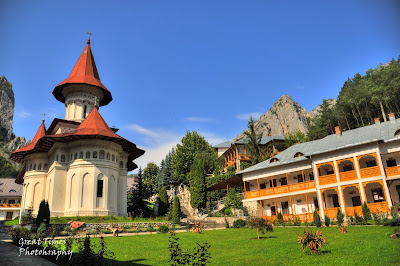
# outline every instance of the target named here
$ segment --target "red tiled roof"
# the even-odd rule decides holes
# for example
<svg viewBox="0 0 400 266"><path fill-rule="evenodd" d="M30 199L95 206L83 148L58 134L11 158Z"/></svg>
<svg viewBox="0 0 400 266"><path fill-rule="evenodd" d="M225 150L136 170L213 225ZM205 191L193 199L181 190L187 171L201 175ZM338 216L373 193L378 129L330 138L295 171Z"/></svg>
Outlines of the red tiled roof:
<svg viewBox="0 0 400 266"><path fill-rule="evenodd" d="M40 126L31 143L15 151L11 154L10 159L11 159L15 161L20 161L16 158L25 157L26 154L32 151L35 147L37 143L42 137L46 135L46 130L44 122L44 120L43 120Z"/></svg>
<svg viewBox="0 0 400 266"><path fill-rule="evenodd" d="M102 83L99 76L93 55L90 46L90 39L88 39L87 44L85 48L68 78L56 86L54 90L53 89L53 94L58 101L65 102L65 97L62 92L65 85L70 84L86 84L90 85L95 86L101 89L104 94L104 98L100 102L99 106L107 105L112 99L111 93Z"/></svg>
<svg viewBox="0 0 400 266"><path fill-rule="evenodd" d="M99 139L111 141L120 145L124 151L128 152L128 171L134 170L138 166L132 161L145 153L141 148L137 148L135 144L116 134L113 131L104 120L96 108L94 108L84 121L79 125L77 129L71 132L52 135L46 135L41 138L37 142L30 150L40 152L47 152L52 147L55 142L61 142L65 143L80 139ZM22 153L14 155L15 151L9 158L20 163L24 160L26 154Z"/></svg>

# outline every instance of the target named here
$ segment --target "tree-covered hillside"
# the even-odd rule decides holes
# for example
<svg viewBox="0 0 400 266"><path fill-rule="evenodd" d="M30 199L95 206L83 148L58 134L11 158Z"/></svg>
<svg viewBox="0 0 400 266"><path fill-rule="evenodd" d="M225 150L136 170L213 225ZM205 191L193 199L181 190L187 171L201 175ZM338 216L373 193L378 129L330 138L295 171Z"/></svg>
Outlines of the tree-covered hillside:
<svg viewBox="0 0 400 266"><path fill-rule="evenodd" d="M390 63L380 65L376 68L367 70L365 75L355 74L353 78L348 78L341 89L336 103L332 108L325 99L321 106L320 115L310 121L308 136L312 139L318 139L334 132L334 127L339 126L344 130L352 129L372 124L374 123L374 118L380 118L381 121L386 121L389 113L395 113L396 117L400 116L400 57L396 60L392 59Z"/></svg>

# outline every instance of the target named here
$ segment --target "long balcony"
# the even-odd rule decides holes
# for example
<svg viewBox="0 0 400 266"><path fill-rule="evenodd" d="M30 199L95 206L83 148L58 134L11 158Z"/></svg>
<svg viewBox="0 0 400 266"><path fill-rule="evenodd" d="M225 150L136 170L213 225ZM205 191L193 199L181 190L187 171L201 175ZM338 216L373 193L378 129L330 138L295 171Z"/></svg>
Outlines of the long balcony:
<svg viewBox="0 0 400 266"><path fill-rule="evenodd" d="M360 172L361 178L365 178L377 176L381 175L381 172L378 166L374 166L372 167L364 168L360 169Z"/></svg>
<svg viewBox="0 0 400 266"><path fill-rule="evenodd" d="M357 174L355 170L351 170L353 171L341 172L339 173L339 177L341 182L346 181L353 180L357 179Z"/></svg>
<svg viewBox="0 0 400 266"><path fill-rule="evenodd" d="M285 193L298 191L315 188L315 182L313 181L310 181L306 182L288 185L275 187L271 188L262 189L250 191L246 191L245 194L245 198L247 199L259 197Z"/></svg>
<svg viewBox="0 0 400 266"><path fill-rule="evenodd" d="M336 177L336 175L334 174L328 174L330 175L319 176L319 184L322 185L330 184L335 183L337 182Z"/></svg>
<svg viewBox="0 0 400 266"><path fill-rule="evenodd" d="M393 176L400 175L400 166L393 166L391 167L386 167L385 170L386 176Z"/></svg>
<svg viewBox="0 0 400 266"><path fill-rule="evenodd" d="M21 206L21 204L7 204L3 203L5 204L0 204L0 208L20 208Z"/></svg>
<svg viewBox="0 0 400 266"><path fill-rule="evenodd" d="M354 207L346 207L345 210L346 216L355 216L356 213L358 216L362 216L362 206L356 206Z"/></svg>

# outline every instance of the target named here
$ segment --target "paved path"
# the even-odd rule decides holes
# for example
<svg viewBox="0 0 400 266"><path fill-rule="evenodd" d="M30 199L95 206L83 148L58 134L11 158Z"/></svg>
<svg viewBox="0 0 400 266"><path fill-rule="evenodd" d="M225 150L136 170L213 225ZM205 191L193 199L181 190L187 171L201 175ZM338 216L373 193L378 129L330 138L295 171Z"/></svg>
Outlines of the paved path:
<svg viewBox="0 0 400 266"><path fill-rule="evenodd" d="M8 236L4 234L0 234L0 265L4 266L21 265L38 266L45 265L43 266L52 265L56 265L38 256L31 256L23 255L19 256L19 251L18 247L8 242L11 241Z"/></svg>

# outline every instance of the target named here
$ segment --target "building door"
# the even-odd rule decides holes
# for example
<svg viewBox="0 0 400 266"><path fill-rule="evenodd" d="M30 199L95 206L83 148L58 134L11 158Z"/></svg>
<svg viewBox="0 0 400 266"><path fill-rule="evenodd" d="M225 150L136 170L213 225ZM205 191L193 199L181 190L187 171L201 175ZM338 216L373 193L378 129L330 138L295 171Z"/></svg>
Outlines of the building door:
<svg viewBox="0 0 400 266"><path fill-rule="evenodd" d="M6 220L12 220L13 214L13 212L7 212L6 215Z"/></svg>
<svg viewBox="0 0 400 266"><path fill-rule="evenodd" d="M282 202L281 204L282 210L282 214L289 214L288 202Z"/></svg>
<svg viewBox="0 0 400 266"><path fill-rule="evenodd" d="M276 215L276 207L274 206L269 207L271 208L271 215Z"/></svg>
<svg viewBox="0 0 400 266"><path fill-rule="evenodd" d="M333 201L333 204L335 208L340 206L339 203L338 195L337 194L333 194L332 197Z"/></svg>
<svg viewBox="0 0 400 266"><path fill-rule="evenodd" d="M318 201L317 197L315 197L313 198L314 202L314 210L317 210L319 208Z"/></svg>
<svg viewBox="0 0 400 266"><path fill-rule="evenodd" d="M352 197L352 199L353 207L360 206L361 206L361 201L360 196L354 196L356 197Z"/></svg>

